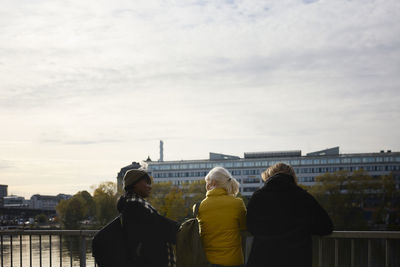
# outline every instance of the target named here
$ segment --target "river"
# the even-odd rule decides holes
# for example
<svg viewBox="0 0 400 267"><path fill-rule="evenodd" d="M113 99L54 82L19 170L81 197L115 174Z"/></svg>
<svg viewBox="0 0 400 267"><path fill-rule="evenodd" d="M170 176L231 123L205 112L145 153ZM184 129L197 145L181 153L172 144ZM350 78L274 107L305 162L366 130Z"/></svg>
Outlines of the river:
<svg viewBox="0 0 400 267"><path fill-rule="evenodd" d="M22 235L22 266L30 266L30 261L32 261L32 266L60 266L60 236L51 236L51 244L49 236L42 236L40 241L39 236L31 236L31 249L30 248L30 237L26 235ZM10 236L3 236L3 249L1 252L1 266L7 267L16 266L21 266L21 255L20 236L13 236L12 243L12 252L11 249ZM61 252L62 266L80 266L79 255L79 237L62 237L62 247ZM86 245L87 249L86 254L86 266L95 266L93 257L91 255L91 241L87 240ZM30 249L32 252L32 259L30 256ZM40 244L41 242L41 252L40 254ZM51 255L50 252L50 243L51 245Z"/></svg>

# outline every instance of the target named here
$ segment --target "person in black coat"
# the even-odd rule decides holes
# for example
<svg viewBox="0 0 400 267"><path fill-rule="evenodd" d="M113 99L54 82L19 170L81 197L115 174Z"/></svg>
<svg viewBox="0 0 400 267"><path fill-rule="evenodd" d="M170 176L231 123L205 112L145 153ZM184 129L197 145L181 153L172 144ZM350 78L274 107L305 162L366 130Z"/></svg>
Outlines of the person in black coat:
<svg viewBox="0 0 400 267"><path fill-rule="evenodd" d="M254 239L248 262L247 267L312 267L312 235L329 235L333 230L333 225L331 220L327 213L311 195L297 185L297 177L292 167L283 163L278 163L267 169L262 175L265 185L254 193L248 203L247 210L247 224L248 230L254 237Z"/></svg>
<svg viewBox="0 0 400 267"><path fill-rule="evenodd" d="M117 207L121 215L122 226L130 261L134 267L171 267L175 266L175 262L172 244L176 242L176 234L180 226L177 222L162 216L144 199L149 196L151 189L151 178L144 170L128 170L124 177L124 187L125 193L118 201Z"/></svg>

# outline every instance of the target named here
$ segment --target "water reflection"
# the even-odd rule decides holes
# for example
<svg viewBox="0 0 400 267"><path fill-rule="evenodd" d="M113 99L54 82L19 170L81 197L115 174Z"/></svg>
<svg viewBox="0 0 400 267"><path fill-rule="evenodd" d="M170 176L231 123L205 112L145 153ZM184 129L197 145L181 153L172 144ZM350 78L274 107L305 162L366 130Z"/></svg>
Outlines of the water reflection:
<svg viewBox="0 0 400 267"><path fill-rule="evenodd" d="M21 266L21 257L22 259L22 266L60 266L60 256L62 261L62 266L80 266L79 256L80 254L80 241L79 237L63 236L61 239L62 243L60 251L60 236L51 236L47 235L37 236L30 236L24 235L22 236L3 236L3 243L1 255L1 266ZM91 254L91 239L87 237L86 244L86 266L94 266L94 260Z"/></svg>

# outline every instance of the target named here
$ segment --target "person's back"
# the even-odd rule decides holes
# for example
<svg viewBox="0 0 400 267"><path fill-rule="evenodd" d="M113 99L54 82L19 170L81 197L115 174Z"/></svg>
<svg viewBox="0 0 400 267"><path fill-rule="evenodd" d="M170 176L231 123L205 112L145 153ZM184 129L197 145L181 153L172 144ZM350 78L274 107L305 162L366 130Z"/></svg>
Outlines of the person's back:
<svg viewBox="0 0 400 267"><path fill-rule="evenodd" d="M201 236L206 255L209 262L217 266L241 266L244 262L241 241L240 231L245 229L246 209L242 199L234 197L238 191L238 184L236 180L230 176L229 172L221 167L216 167L206 176L207 188L207 194L205 199L201 202L199 210L198 217L200 228Z"/></svg>
<svg viewBox="0 0 400 267"><path fill-rule="evenodd" d="M265 185L254 193L250 200L248 205L247 222L249 232L255 236L253 246L248 263L248 267L269 266L274 267L281 266L312 267L312 243L311 236L314 234L322 235L332 233L332 223L328 215L311 195L296 185L295 178L291 175L282 173L278 173L268 178Z"/></svg>

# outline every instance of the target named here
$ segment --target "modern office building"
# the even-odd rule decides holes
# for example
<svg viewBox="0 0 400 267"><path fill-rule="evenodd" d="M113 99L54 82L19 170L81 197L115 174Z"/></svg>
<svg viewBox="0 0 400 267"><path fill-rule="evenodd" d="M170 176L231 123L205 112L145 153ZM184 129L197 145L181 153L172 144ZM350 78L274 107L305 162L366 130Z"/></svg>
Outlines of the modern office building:
<svg viewBox="0 0 400 267"><path fill-rule="evenodd" d="M0 198L5 197L8 195L8 185L0 185Z"/></svg>
<svg viewBox="0 0 400 267"><path fill-rule="evenodd" d="M4 196L5 198L8 194L8 185L0 185L0 207L3 207L4 205Z"/></svg>
<svg viewBox="0 0 400 267"><path fill-rule="evenodd" d="M72 197L71 195L61 194L56 195L58 196L53 196L36 194L31 196L30 203L30 208L34 209L49 210L56 210L56 207L59 202L59 201L68 199Z"/></svg>
<svg viewBox="0 0 400 267"><path fill-rule="evenodd" d="M10 195L12 196L7 196L3 198L4 202L3 201L3 206L6 208L28 208L30 204L30 202L29 200L25 200L25 198L20 196Z"/></svg>
<svg viewBox="0 0 400 267"><path fill-rule="evenodd" d="M307 185L313 185L316 177L325 173L332 173L341 170L346 170L350 172L363 169L373 176L385 175L391 173L394 175L398 190L400 183L400 152L382 151L375 153L362 153L340 154L339 147L337 147L314 152L303 155L300 150L286 151L260 152L252 152L244 153L244 157L233 156L215 153L210 153L209 158L201 160L159 161L155 162L149 161L143 162L144 166L153 177L155 182L171 182L177 186L183 183L197 181L203 179L210 169L216 166L226 167L241 184L240 192L243 196L250 197L254 191L262 185L261 174L265 169L274 164L280 162L287 163L294 167L299 183Z"/></svg>

